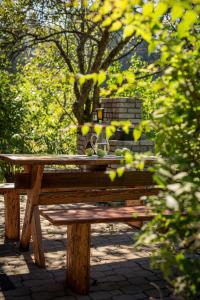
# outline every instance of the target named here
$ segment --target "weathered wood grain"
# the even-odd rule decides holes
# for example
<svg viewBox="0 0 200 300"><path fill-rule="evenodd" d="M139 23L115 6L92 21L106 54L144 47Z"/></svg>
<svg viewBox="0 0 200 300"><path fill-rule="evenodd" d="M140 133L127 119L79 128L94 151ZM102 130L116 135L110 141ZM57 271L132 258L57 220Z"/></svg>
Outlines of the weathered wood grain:
<svg viewBox="0 0 200 300"><path fill-rule="evenodd" d="M97 207L85 209L65 209L41 210L41 215L43 216L53 224L57 226L62 225L74 224L87 223L87 222L93 224L93 223L116 222L133 221L131 220L141 221L145 221L150 220L155 217L155 213L151 209L144 206L136 206L134 207L121 207L109 208L111 207L97 208Z"/></svg>
<svg viewBox="0 0 200 300"><path fill-rule="evenodd" d="M118 157L114 155L106 155L108 156L102 158L94 157L88 157L85 155L66 155L62 154L54 155L46 155L26 154L0 154L0 160L3 160L10 163L18 165L29 165L27 164L36 165L90 165L103 165L116 164L120 164L123 158L124 157ZM154 157L148 157L150 158L146 158L145 162L148 163L152 163L156 162L156 158Z"/></svg>
<svg viewBox="0 0 200 300"><path fill-rule="evenodd" d="M39 204L42 205L63 204L74 203L85 202L89 202L93 203L98 202L120 201L127 200L138 199L142 196L146 195L153 195L159 193L157 188L120 188L112 189L109 190L105 189L97 190L99 189L82 190L63 192L41 193L39 196Z"/></svg>
<svg viewBox="0 0 200 300"><path fill-rule="evenodd" d="M79 294L83 295L88 293L89 289L89 281L90 275L89 277L90 267L90 235L91 233L90 224L87 223L83 224L75 224L67 226L67 285L74 291Z"/></svg>
<svg viewBox="0 0 200 300"><path fill-rule="evenodd" d="M45 260L44 253L42 247L42 235L40 222L40 218L39 207L37 206L35 206L33 211L31 231L32 230L33 249L35 262L39 267L44 268L45 268Z"/></svg>
<svg viewBox="0 0 200 300"><path fill-rule="evenodd" d="M41 183L42 179L44 166L42 165L38 165L40 166L36 166L32 169L31 178L31 190L28 191L27 195L27 199L26 208L22 232L20 244L20 248L26 251L29 249L29 245L31 237L31 223L33 211L34 206L38 205L38 200L41 187Z"/></svg>
<svg viewBox="0 0 200 300"><path fill-rule="evenodd" d="M73 190L88 188L105 188L119 187L117 188L125 187L129 188L130 187L153 185L153 180L152 173L148 171L135 171L125 172L123 176L117 178L113 181L111 181L107 173L103 172L83 172L79 172L71 173L56 172L58 173L44 173L43 176L41 186L41 192L57 191L62 190ZM30 188L31 184L31 174L26 174L22 173L16 175L15 183L15 187L18 189Z"/></svg>
<svg viewBox="0 0 200 300"><path fill-rule="evenodd" d="M9 190L11 191L7 191L4 195L5 217L5 238L11 240L19 240L20 236L20 198L19 193L15 190Z"/></svg>

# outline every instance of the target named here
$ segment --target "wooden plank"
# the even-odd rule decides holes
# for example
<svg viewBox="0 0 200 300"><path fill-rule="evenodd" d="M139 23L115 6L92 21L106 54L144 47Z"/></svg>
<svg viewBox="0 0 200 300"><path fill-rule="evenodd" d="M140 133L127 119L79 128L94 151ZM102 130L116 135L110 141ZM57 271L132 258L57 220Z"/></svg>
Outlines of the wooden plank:
<svg viewBox="0 0 200 300"><path fill-rule="evenodd" d="M89 290L89 283L90 261L90 237L91 233L90 224L87 223L83 224L78 224L68 225L67 230L67 285L76 293L84 295L88 294Z"/></svg>
<svg viewBox="0 0 200 300"><path fill-rule="evenodd" d="M88 157L85 155L66 155L62 154L58 155L44 155L24 154L0 154L0 160L6 161L13 164L24 165L29 165L27 164L36 165L103 165L116 164L120 164L123 158L124 157L118 157L114 155L108 155L102 158L94 157ZM145 159L145 162L149 164L156 162L156 158L154 157L149 157Z"/></svg>
<svg viewBox="0 0 200 300"><path fill-rule="evenodd" d="M26 251L29 249L29 245L31 237L31 223L33 211L34 206L38 204L38 199L40 191L41 185L41 181L42 179L44 166L40 165L39 166L35 166L33 167L31 177L32 175L31 186L31 190L28 191L27 195L27 199L26 208L22 232L20 244L20 248Z"/></svg>
<svg viewBox="0 0 200 300"><path fill-rule="evenodd" d="M92 224L95 223L114 222L135 221L133 220L142 221L146 221L152 219L155 215L150 208L148 208L145 206L138 206L134 207L120 207L112 208L108 207L100 208L94 207L96 208L76 209L67 209L41 210L40 212L42 216L43 216L53 224L57 226L62 225L85 223L87 222Z"/></svg>
<svg viewBox="0 0 200 300"><path fill-rule="evenodd" d="M36 206L34 208L32 220L32 228L31 226L32 231L33 249L34 254L35 262L39 267L44 268L45 268L45 260L44 253L42 247L42 235L40 221L40 217L39 208L40 207Z"/></svg>
<svg viewBox="0 0 200 300"><path fill-rule="evenodd" d="M119 187L117 188L125 187L127 188L139 186L154 185L152 174L152 172L146 171L139 171L125 172L123 176L112 181L110 179L107 173L101 172L83 172L79 172L63 173L64 172L48 173L44 173L43 176L41 188L41 192L72 190L82 189L86 188L105 188ZM31 182L31 174L26 174L22 173L16 175L15 185L17 189L26 189L30 188Z"/></svg>
<svg viewBox="0 0 200 300"><path fill-rule="evenodd" d="M14 240L19 240L20 236L20 200L19 193L15 190L11 190L4 195L5 213L5 239Z"/></svg>
<svg viewBox="0 0 200 300"><path fill-rule="evenodd" d="M85 202L89 202L93 203L98 202L120 201L127 200L138 199L142 196L147 195L145 196L152 195L159 193L157 188L117 188L119 189L101 190L82 190L63 192L48 193L44 193L40 194L39 199L39 204L42 205L63 204L74 203Z"/></svg>

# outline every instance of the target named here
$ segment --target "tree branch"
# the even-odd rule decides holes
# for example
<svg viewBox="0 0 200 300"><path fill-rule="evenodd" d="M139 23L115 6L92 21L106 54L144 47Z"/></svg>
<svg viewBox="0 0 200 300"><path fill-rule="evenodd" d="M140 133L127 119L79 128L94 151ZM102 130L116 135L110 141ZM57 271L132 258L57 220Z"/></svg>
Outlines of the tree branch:
<svg viewBox="0 0 200 300"><path fill-rule="evenodd" d="M132 48L129 48L131 49L122 55L118 57L113 59L112 62L120 60L128 55L138 47L143 41L144 40L142 40L138 41Z"/></svg>

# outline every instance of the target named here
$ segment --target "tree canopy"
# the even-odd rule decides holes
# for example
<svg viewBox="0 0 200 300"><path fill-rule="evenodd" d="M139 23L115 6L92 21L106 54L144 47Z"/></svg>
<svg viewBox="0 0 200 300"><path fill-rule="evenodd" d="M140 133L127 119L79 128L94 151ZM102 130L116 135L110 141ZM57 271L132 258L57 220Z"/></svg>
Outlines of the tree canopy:
<svg viewBox="0 0 200 300"><path fill-rule="evenodd" d="M0 42L0 46L2 54L1 58L8 57L11 62L15 62L16 59L22 52L31 55L31 49L33 49L39 44L51 43L56 46L56 51L55 55L65 64L69 73L76 74L73 85L75 97L73 108L74 114L80 124L91 119L91 114L99 105L99 85L90 80L85 81L81 86L79 83L79 74L86 74L99 73L101 70L106 71L113 62L135 51L136 48L142 41L141 37L135 37L133 33L124 38L121 32L121 26L117 25L115 21L105 21L99 17L98 12L101 4L96 1L56 1L52 0L42 1L19 0L17 1L3 0L0 5L0 31L1 35Z"/></svg>

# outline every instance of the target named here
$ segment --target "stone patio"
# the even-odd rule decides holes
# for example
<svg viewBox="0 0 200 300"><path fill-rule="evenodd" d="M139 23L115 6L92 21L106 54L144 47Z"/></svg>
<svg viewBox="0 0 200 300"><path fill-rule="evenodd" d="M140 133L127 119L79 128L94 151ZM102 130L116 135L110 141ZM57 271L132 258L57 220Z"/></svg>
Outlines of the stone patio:
<svg viewBox="0 0 200 300"><path fill-rule="evenodd" d="M66 240L66 229L64 226L60 227L54 227L47 221L42 218L43 241L47 265L47 269L39 269L33 262L32 248L27 252L20 252L17 243L9 242L4 242L4 218L3 199L1 196L0 201L0 281L1 285L0 294L0 300L4 299L11 300L45 300L49 299L60 300L64 299L71 300L141 300L151 299L175 300L169 288L159 272L151 269L149 263L150 249L145 247L140 251L133 248L135 230L124 224L99 224L92 227L91 268L91 283L90 294L87 296L80 296L73 293L66 287L65 280ZM23 217L25 203L25 199L21 200L21 220Z"/></svg>

